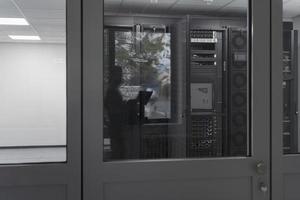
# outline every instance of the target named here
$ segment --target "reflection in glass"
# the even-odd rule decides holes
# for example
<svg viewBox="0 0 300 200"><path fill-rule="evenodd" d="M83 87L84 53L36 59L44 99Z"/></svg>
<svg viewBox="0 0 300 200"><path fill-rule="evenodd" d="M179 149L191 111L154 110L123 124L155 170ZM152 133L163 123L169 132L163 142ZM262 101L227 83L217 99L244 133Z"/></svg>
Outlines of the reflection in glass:
<svg viewBox="0 0 300 200"><path fill-rule="evenodd" d="M147 91L152 92L151 97L147 102L144 109L144 114L147 119L166 119L170 118L170 86L171 76L170 71L171 63L170 56L171 52L170 45L170 33L164 33L142 32L137 35L132 32L115 31L115 66L122 66L123 74L123 82L120 88L123 98L127 100L138 98L139 91Z"/></svg>
<svg viewBox="0 0 300 200"><path fill-rule="evenodd" d="M248 0L226 2L214 1L186 1L164 0L152 1L148 0L136 1L104 0L104 75L103 79L104 87L104 161L139 159L188 158L235 156L248 156L249 149L248 138L248 102L248 41L247 14Z"/></svg>

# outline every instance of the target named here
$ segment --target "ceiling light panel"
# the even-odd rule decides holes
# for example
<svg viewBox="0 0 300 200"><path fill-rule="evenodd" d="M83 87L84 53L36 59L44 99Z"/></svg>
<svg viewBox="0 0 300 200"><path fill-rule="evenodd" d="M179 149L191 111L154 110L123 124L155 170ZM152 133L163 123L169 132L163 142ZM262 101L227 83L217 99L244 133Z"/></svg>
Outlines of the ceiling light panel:
<svg viewBox="0 0 300 200"><path fill-rule="evenodd" d="M231 2L233 0L219 0L209 1L209 4L208 1L198 0L180 0L174 7L175 10L191 10L196 11L194 10L204 11L221 8L222 7Z"/></svg>
<svg viewBox="0 0 300 200"><path fill-rule="evenodd" d="M42 39L38 36L34 36L22 35L9 35L10 38L14 40L28 40L35 41L33 40L38 41Z"/></svg>
<svg viewBox="0 0 300 200"><path fill-rule="evenodd" d="M29 24L25 18L0 18L0 25L15 25L28 26Z"/></svg>

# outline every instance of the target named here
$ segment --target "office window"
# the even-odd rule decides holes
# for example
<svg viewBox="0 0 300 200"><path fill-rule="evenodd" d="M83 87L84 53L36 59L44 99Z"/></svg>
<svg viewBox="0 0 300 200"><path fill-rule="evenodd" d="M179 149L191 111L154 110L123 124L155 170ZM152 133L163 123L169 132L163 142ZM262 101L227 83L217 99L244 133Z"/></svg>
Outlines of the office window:
<svg viewBox="0 0 300 200"><path fill-rule="evenodd" d="M0 164L17 163L56 162L61 162L66 161L66 9L65 0L53 0L49 1L31 0L1 0L0 5L0 58L1 62L0 71Z"/></svg>

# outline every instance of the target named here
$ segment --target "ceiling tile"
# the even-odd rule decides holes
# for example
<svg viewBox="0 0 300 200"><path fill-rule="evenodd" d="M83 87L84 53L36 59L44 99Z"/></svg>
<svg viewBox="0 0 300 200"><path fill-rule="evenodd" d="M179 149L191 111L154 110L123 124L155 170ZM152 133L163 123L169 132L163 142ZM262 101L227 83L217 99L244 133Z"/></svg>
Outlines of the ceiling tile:
<svg viewBox="0 0 300 200"><path fill-rule="evenodd" d="M110 3L114 4L119 3L119 4L124 0L104 0L104 4L112 4Z"/></svg>
<svg viewBox="0 0 300 200"><path fill-rule="evenodd" d="M17 18L22 17L21 13L18 10L13 3L9 0L0 0L0 17Z"/></svg>
<svg viewBox="0 0 300 200"><path fill-rule="evenodd" d="M247 0L235 0L233 1L226 6L226 7L233 8L247 8L248 6L249 1Z"/></svg>
<svg viewBox="0 0 300 200"><path fill-rule="evenodd" d="M158 9L162 10L163 9L167 9L173 5L178 0L123 0L123 3L121 4L122 8L126 8L128 10L135 10L139 9L140 11L145 12L150 11L150 12L154 9Z"/></svg>
<svg viewBox="0 0 300 200"><path fill-rule="evenodd" d="M16 9L5 9L1 7L0 8L0 17L3 18L23 18L22 14Z"/></svg>
<svg viewBox="0 0 300 200"><path fill-rule="evenodd" d="M205 1L201 0L202 1L196 0L181 0L171 9L180 11L181 10L185 10L187 13L197 11L209 11L216 10L221 8L232 1L233 0L220 0L216 1L216 0L211 3L206 3Z"/></svg>
<svg viewBox="0 0 300 200"><path fill-rule="evenodd" d="M289 0L285 2L284 1L283 8L283 16L286 17L295 17L299 15L300 15L300 1L298 0Z"/></svg>
<svg viewBox="0 0 300 200"><path fill-rule="evenodd" d="M122 2L122 0L104 0L104 11L107 12L117 12L119 9Z"/></svg>
<svg viewBox="0 0 300 200"><path fill-rule="evenodd" d="M47 10L29 9L23 9L22 11L28 20L29 22L31 18L32 19L51 19L65 19L66 17L65 18L66 13L65 10Z"/></svg>
<svg viewBox="0 0 300 200"><path fill-rule="evenodd" d="M0 8L4 9L2 10L9 9L15 9L15 7L13 3L12 4L11 0L0 0Z"/></svg>
<svg viewBox="0 0 300 200"><path fill-rule="evenodd" d="M14 0L19 6L22 9L33 9L50 10L58 10L65 9L66 7L66 0Z"/></svg>
<svg viewBox="0 0 300 200"><path fill-rule="evenodd" d="M179 0L177 4L182 5L191 6L191 5L199 7L202 6L209 6L218 7L223 6L231 2L233 0L215 0L210 3L206 3L206 1L202 0Z"/></svg>

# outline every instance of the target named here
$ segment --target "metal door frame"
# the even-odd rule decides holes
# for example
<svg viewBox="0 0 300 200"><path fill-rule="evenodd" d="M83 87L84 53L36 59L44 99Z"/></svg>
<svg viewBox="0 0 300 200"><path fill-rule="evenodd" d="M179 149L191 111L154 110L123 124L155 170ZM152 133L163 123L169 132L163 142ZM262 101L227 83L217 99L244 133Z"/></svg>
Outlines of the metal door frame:
<svg viewBox="0 0 300 200"><path fill-rule="evenodd" d="M1 193L7 198L18 198L16 199L26 198L24 192L31 197L32 200L40 200L43 196L48 195L43 193L43 188L49 187L51 192L51 186L57 186L64 191L66 200L81 200L81 165L82 161L81 156L81 121L82 123L81 114L81 66L81 13L81 0L66 0L67 34L67 86L67 162L63 163L51 163L29 164L3 165L0 166L0 187L1 191L9 190L6 194ZM11 191L17 191L14 195ZM9 197L6 196L8 193Z"/></svg>
<svg viewBox="0 0 300 200"><path fill-rule="evenodd" d="M283 9L282 0L270 0L271 6L271 42L270 46L271 52L271 71L270 69L271 77L271 86L270 90L271 94L271 100L270 98L271 106L270 114L271 122L271 129L270 133L271 141L271 200L280 200L284 199L283 190L283 151L282 149L283 145L282 130L283 102L282 80L283 79L282 70L282 52L283 46L282 42L283 32L282 20L283 21L282 15Z"/></svg>
<svg viewBox="0 0 300 200"><path fill-rule="evenodd" d="M102 117L103 107L102 103L103 97L103 90L102 86L103 74L102 70L103 52L103 0L84 0L83 3L83 196L84 200L104 199L104 186L101 184L105 181L116 181L122 178L125 180L129 178L140 181L144 179L143 175L146 170L151 179L167 178L172 175L173 179L180 178L195 178L193 170L201 168L196 176L202 178L207 177L211 178L216 177L238 177L247 176L252 177L253 200L258 200L267 199L269 195L262 194L259 190L259 182L263 180L269 187L270 169L270 126L270 58L270 0L252 0L249 15L252 19L252 48L251 67L252 71L251 75L252 83L251 89L252 93L251 129L252 133L251 137L252 157L240 158L242 157L233 158L199 159L186 160L182 159L173 160L145 161L131 162L133 161L104 163L102 150L103 138L103 115ZM266 165L266 174L262 176L257 175L255 170L256 164L261 161L264 161Z"/></svg>

